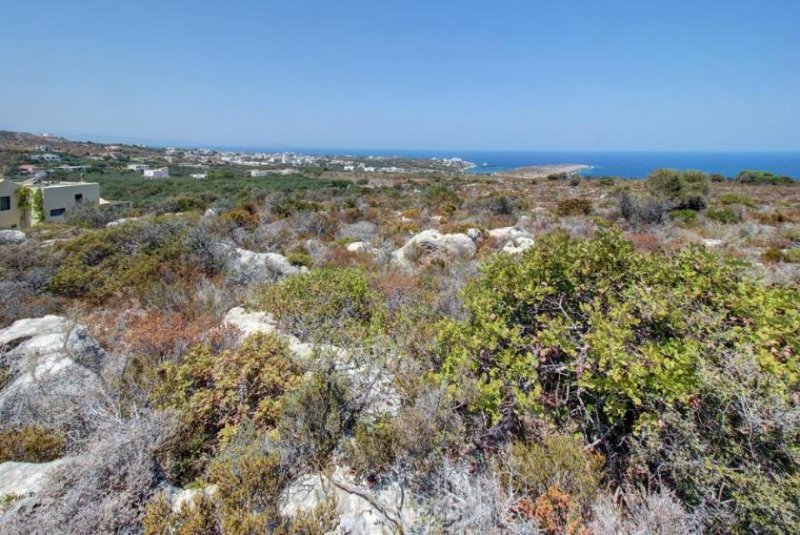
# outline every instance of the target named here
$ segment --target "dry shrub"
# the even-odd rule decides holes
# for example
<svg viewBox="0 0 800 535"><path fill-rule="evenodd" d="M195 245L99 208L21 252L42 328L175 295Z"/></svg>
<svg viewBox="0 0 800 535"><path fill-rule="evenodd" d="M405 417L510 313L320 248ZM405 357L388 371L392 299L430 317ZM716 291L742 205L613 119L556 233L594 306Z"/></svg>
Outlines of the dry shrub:
<svg viewBox="0 0 800 535"><path fill-rule="evenodd" d="M603 459L601 455L586 452L580 439L572 436L555 435L545 437L541 444L533 442L518 442L513 444L507 457L501 464L501 473L505 482L522 494L534 497L545 495L555 487L559 493L567 493L577 511L587 511L590 504L599 487L602 477Z"/></svg>
<svg viewBox="0 0 800 535"><path fill-rule="evenodd" d="M654 234L648 233L636 233L628 236L627 237L633 244L636 251L651 252L660 249L660 243L658 238Z"/></svg>
<svg viewBox="0 0 800 535"><path fill-rule="evenodd" d="M140 533L144 507L161 482L162 469L157 460L158 450L175 429L173 417L167 413L155 414L134 414L130 419L119 419L109 414L101 415L98 432L82 454L69 459L54 472L35 496L21 500L4 515L0 533L16 534L69 533L77 535L103 533Z"/></svg>
<svg viewBox="0 0 800 535"><path fill-rule="evenodd" d="M566 216L589 215L592 210L592 204L588 199L580 198L571 198L558 201L557 206L557 213L561 216Z"/></svg>
<svg viewBox="0 0 800 535"><path fill-rule="evenodd" d="M190 347L207 341L215 335L214 330L215 324L208 315L190 318L179 312L164 311L157 309L148 309L131 321L122 337L122 341L133 355L146 355L154 362L160 363L177 359L180 355L185 354Z"/></svg>
<svg viewBox="0 0 800 535"><path fill-rule="evenodd" d="M8 461L27 462L34 463L51 461L63 455L66 443L63 433L34 425L28 425L21 427L14 427L0 431L0 463Z"/></svg>

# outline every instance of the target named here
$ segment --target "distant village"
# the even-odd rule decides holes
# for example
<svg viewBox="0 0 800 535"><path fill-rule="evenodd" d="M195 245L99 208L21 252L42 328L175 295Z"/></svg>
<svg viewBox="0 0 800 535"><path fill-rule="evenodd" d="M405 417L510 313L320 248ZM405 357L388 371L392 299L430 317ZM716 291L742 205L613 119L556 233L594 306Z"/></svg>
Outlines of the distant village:
<svg viewBox="0 0 800 535"><path fill-rule="evenodd" d="M261 178L302 175L312 171L329 176L354 177L387 174L399 175L460 174L475 165L460 158L413 159L381 156L309 155L292 152L253 152L220 150L205 148L158 148L141 145L108 144L72 141L58 137L11 132L0 132L0 206L0 228L23 228L43 222L57 222L65 219L69 212L88 206L97 206L110 209L130 205L125 202L103 199L100 194L100 184L86 179L94 173L116 173L120 176L143 180L188 179L204 180L213 172L235 171L232 177Z"/></svg>

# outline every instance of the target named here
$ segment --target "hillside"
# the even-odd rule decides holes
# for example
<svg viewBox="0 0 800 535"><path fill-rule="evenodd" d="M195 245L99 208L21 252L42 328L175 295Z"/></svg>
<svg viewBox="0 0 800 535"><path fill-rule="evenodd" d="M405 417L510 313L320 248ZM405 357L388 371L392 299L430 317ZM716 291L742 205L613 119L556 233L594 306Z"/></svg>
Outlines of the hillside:
<svg viewBox="0 0 800 535"><path fill-rule="evenodd" d="M206 177L145 180L115 160L84 172L116 197L135 203L127 212L108 214L88 206L64 220L0 234L0 533L688 533L790 533L800 531L800 361L800 185L714 181L703 173L659 170L645 180L468 176L456 171L382 173L321 169L317 162L291 175L246 176L247 164L209 164ZM3 134L4 147L23 152L42 138ZM63 153L78 155L84 144L46 139ZM173 157L171 171L192 163L187 157L154 151L149 158Z"/></svg>

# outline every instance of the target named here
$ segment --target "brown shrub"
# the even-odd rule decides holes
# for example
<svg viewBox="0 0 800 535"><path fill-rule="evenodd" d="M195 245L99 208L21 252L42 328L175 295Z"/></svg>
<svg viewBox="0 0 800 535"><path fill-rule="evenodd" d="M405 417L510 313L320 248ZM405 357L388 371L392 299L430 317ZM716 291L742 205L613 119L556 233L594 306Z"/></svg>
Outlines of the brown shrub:
<svg viewBox="0 0 800 535"><path fill-rule="evenodd" d="M50 461L59 457L63 454L66 442L63 433L33 425L28 425L23 427L16 427L0 431L0 463L10 461L37 463Z"/></svg>
<svg viewBox="0 0 800 535"><path fill-rule="evenodd" d="M558 201L557 206L557 213L562 216L590 215L592 209L592 204L588 199L580 198L570 198Z"/></svg>

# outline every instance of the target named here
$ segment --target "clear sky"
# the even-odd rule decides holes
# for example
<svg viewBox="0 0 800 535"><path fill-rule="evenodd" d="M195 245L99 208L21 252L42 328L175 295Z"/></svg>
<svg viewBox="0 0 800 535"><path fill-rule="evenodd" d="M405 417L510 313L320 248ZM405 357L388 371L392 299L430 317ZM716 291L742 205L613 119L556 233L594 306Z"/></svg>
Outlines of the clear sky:
<svg viewBox="0 0 800 535"><path fill-rule="evenodd" d="M800 0L637 0L545 1L411 0L159 1L0 0L0 128L61 134L68 137L225 145L339 148L581 150L800 150Z"/></svg>

